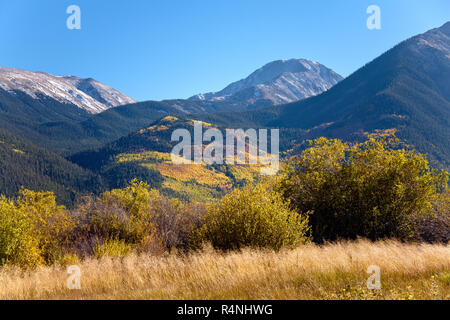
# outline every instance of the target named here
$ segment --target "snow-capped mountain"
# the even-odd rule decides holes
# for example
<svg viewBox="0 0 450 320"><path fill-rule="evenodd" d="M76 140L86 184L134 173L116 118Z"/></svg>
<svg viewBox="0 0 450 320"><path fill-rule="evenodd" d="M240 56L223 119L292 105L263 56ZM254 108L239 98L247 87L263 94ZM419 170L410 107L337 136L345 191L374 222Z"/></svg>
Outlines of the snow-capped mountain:
<svg viewBox="0 0 450 320"><path fill-rule="evenodd" d="M274 105L293 102L317 95L329 89L343 79L340 75L329 69L319 63L310 61L305 59L291 59L289 60L280 60L269 63L256 71L246 78L231 84L221 91L217 92L196 95L190 98L190 100L203 101L246 101L251 105L264 101Z"/></svg>
<svg viewBox="0 0 450 320"><path fill-rule="evenodd" d="M41 72L33 72L10 68L0 67L0 88L13 94L16 91L20 91L35 99L39 99L43 97L50 98L62 103L74 105L92 114L99 113L110 108L136 102L133 99L104 84L92 79L83 79L72 76L56 76Z"/></svg>

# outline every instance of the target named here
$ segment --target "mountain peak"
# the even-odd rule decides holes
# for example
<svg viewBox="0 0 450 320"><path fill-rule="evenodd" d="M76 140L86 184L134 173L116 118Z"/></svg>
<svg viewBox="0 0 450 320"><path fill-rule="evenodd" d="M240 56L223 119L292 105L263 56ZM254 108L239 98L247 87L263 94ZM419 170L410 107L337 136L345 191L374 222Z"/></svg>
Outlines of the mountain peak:
<svg viewBox="0 0 450 320"><path fill-rule="evenodd" d="M125 104L133 103L136 101L131 98L106 85L91 78L84 79L73 76L56 76L43 72L34 72L12 68L0 67L0 89L10 92L21 91L34 99L38 99L42 96L48 97L62 103L71 104L76 106L90 113L98 113L113 107Z"/></svg>
<svg viewBox="0 0 450 320"><path fill-rule="evenodd" d="M276 113L263 110L273 118L260 126L301 128L305 130L302 139L311 139L322 136L351 140L357 137L364 137L378 130L382 132L394 132L405 143L422 153L428 153L433 161L448 166L450 162L450 50L450 37L447 33L450 27L450 22L442 26L413 37L401 43L355 72L325 94L303 101L278 108ZM263 118L259 115L247 115L252 119Z"/></svg>
<svg viewBox="0 0 450 320"><path fill-rule="evenodd" d="M444 25L439 28L438 29L443 33L449 36L450 36L450 21L449 21L444 24Z"/></svg>
<svg viewBox="0 0 450 320"><path fill-rule="evenodd" d="M435 49L439 51L448 58L450 58L450 22L448 22L440 27L428 31L413 38L408 41L405 41L406 43L413 44L417 50L421 51L421 48L431 48ZM423 54L427 54L424 51Z"/></svg>
<svg viewBox="0 0 450 320"><path fill-rule="evenodd" d="M319 94L329 89L343 79L341 76L317 62L315 62L305 59L289 59L287 60L278 60L268 63L251 74L246 78L231 84L221 91L197 95L190 98L191 100L214 101L240 101L245 100L249 106L263 103L268 104L275 105L297 101Z"/></svg>

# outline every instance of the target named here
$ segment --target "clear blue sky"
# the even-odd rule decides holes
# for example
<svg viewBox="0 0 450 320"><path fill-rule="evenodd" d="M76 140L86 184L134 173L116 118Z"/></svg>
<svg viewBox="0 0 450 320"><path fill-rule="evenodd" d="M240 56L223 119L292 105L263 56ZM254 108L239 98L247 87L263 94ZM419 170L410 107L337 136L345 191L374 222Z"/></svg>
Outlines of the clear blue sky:
<svg viewBox="0 0 450 320"><path fill-rule="evenodd" d="M439 26L450 20L450 1L446 0L280 0L72 0L9 0L0 1L0 65L61 75L68 74L94 78L110 85L138 100L157 100L171 98L186 98L196 93L220 90L229 83L240 79L272 60L294 58L307 58L321 63L346 76L406 38ZM371 3L381 7L382 30L372 32L366 28L366 9ZM82 12L82 30L68 30L66 26L66 8L72 4L78 5Z"/></svg>

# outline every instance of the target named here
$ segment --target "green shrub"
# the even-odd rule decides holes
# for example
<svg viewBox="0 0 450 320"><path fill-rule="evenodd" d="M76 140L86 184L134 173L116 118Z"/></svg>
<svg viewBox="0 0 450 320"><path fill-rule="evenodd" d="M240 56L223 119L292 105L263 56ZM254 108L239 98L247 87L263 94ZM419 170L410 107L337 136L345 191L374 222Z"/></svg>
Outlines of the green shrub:
<svg viewBox="0 0 450 320"><path fill-rule="evenodd" d="M447 188L448 172L430 169L425 156L409 150L395 149L396 139L382 140L371 139L366 142L353 145L346 144L338 140L329 140L324 137L311 142L311 147L303 152L300 158L293 158L283 169L278 189L297 211L311 211L310 220L314 240L318 242L342 238L353 239L360 237L366 237L373 240L390 237L407 238L414 236L414 227L411 219L415 214L429 211L439 193Z"/></svg>
<svg viewBox="0 0 450 320"><path fill-rule="evenodd" d="M282 199L280 195L273 191L264 184L253 186L249 185L239 190L235 190L221 199L215 206L211 206L201 232L201 236L203 240L211 242L215 248L226 250L239 249L243 247L252 247L269 248L277 250L283 247L289 247L308 242L308 217L291 210L288 203Z"/></svg>

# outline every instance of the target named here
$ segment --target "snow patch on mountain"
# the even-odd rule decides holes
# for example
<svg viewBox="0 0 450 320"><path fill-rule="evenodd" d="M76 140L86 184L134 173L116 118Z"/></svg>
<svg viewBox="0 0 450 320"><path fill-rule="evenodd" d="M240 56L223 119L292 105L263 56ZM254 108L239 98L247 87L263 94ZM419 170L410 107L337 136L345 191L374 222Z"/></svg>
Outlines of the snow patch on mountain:
<svg viewBox="0 0 450 320"><path fill-rule="evenodd" d="M303 59L292 59L288 60L280 60L272 62L264 66L253 73L246 78L231 84L221 91L197 95L190 98L191 100L206 101L247 100L248 104L253 104L261 100L268 100L275 105L293 102L317 95L329 89L343 79L340 75L329 69L319 63Z"/></svg>
<svg viewBox="0 0 450 320"><path fill-rule="evenodd" d="M125 104L133 103L136 101L116 90L93 79L83 79L72 76L55 76L41 72L34 72L10 68L0 67L0 88L6 91L11 92L20 91L35 99L39 99L43 97L48 97L63 103L72 104L92 114L99 113L113 107Z"/></svg>

